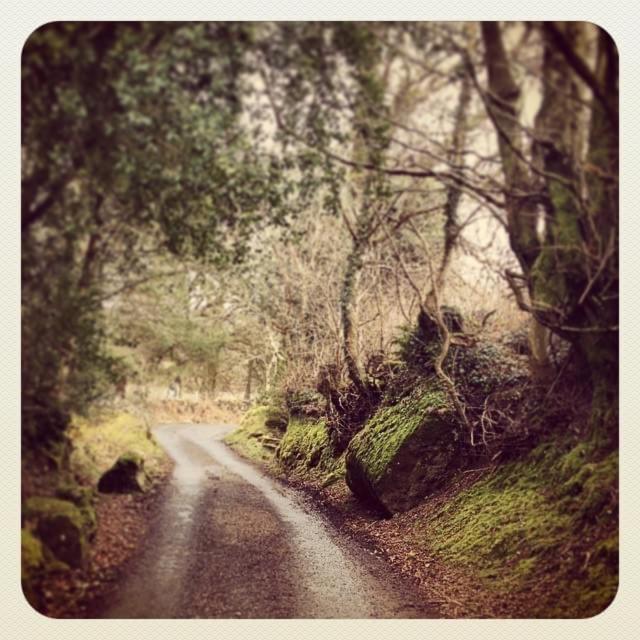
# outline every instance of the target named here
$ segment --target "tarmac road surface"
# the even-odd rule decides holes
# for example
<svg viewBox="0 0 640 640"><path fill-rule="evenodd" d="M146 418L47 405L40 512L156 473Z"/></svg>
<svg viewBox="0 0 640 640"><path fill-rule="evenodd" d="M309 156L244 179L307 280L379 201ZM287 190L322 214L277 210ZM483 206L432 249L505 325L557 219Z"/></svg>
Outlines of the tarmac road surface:
<svg viewBox="0 0 640 640"><path fill-rule="evenodd" d="M414 596L411 586L392 574L383 562L340 534L303 496L271 479L251 464L241 459L221 441L233 427L226 425L169 424L156 427L153 434L175 462L174 472L140 555L101 614L104 618L418 618L435 617L438 613Z"/></svg>

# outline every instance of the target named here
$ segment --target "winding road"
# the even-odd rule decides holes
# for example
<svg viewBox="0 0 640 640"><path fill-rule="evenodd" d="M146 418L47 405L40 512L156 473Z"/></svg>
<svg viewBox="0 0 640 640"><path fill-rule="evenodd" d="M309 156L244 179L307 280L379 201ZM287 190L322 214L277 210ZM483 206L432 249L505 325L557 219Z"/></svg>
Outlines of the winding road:
<svg viewBox="0 0 640 640"><path fill-rule="evenodd" d="M230 450L221 440L233 427L222 425L171 424L156 427L153 434L175 462L174 472L145 544L145 548L102 613L105 618L421 618L437 616L437 612L429 608L412 593L411 586L389 573L389 568L379 559L344 537L299 494L274 481Z"/></svg>

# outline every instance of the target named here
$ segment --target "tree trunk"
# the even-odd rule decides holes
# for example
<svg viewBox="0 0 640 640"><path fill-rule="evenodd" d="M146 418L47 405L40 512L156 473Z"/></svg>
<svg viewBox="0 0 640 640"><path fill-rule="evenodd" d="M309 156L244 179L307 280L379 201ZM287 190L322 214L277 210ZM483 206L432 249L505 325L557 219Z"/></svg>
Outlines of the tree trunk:
<svg viewBox="0 0 640 640"><path fill-rule="evenodd" d="M211 400L214 399L217 388L219 370L220 356L222 349L218 347L214 351L211 361L207 364L206 371L206 376L205 380L207 397Z"/></svg>
<svg viewBox="0 0 640 640"><path fill-rule="evenodd" d="M247 374L244 398L245 403L250 403L251 399L252 386L253 366L253 359L249 359L247 366Z"/></svg>
<svg viewBox="0 0 640 640"><path fill-rule="evenodd" d="M353 319L354 311L354 301L358 277L362 264L362 258L364 251L364 240L356 238L353 243L352 249L348 257L341 290L340 303L342 334L342 349L344 361L346 365L349 378L356 388L362 393L366 388L361 377L356 354L356 338Z"/></svg>
<svg viewBox="0 0 640 640"><path fill-rule="evenodd" d="M502 40L499 23L495 22L482 22L481 26L485 52L485 61L489 80L488 113L496 129L506 188L505 194L508 232L511 246L523 269L527 273L536 258L539 250L537 235L538 207L529 169L523 155L522 130L517 119L520 90L512 76L507 56Z"/></svg>
<svg viewBox="0 0 640 640"><path fill-rule="evenodd" d="M531 316L529 320L528 339L530 350L530 368L534 380L541 382L545 382L549 381L551 371L548 348L549 350L549 344L550 332L548 328L538 322L534 316Z"/></svg>
<svg viewBox="0 0 640 640"><path fill-rule="evenodd" d="M512 77L497 23L483 23L482 28L491 96L488 107L498 135L498 143L505 174L507 219L511 244L519 260L528 286L532 312L540 322L575 345L589 368L593 387L592 425L595 430L612 432L617 423L618 305L618 201L617 52L609 36L598 27L598 50L595 70L592 74L584 60L589 25L585 23L558 23L544 29L543 100L535 122L534 158L540 158L538 167L525 161L515 106L519 91ZM590 133L586 136L579 126L579 115L584 94L583 81L592 89ZM544 239L537 239L538 203L544 206L545 224ZM585 161L584 155L585 140L589 143Z"/></svg>
<svg viewBox="0 0 640 640"><path fill-rule="evenodd" d="M571 98L580 97L577 78L567 58L555 44L555 39L547 36L544 71L546 91L536 128L543 147L544 169L547 174L546 185L549 239L534 266L532 296L545 314L551 314L553 325L576 345L590 369L593 389L592 429L598 438L617 425L618 349L618 262L617 258L618 202L618 132L605 107L594 95L586 165L580 154L583 136L574 125L572 115L576 108ZM595 79L617 114L617 53L608 35L600 29ZM585 24L566 23L556 27L566 46L578 55L585 49Z"/></svg>

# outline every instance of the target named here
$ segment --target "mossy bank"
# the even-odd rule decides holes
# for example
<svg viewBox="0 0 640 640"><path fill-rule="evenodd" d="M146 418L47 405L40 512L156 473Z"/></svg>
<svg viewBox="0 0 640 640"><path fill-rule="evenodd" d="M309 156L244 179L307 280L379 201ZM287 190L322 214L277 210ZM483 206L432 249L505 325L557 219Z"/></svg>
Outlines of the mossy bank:
<svg viewBox="0 0 640 640"><path fill-rule="evenodd" d="M100 480L121 461L135 461L137 471L144 463L146 489L159 482L168 472L170 465L166 455L154 440L144 420L134 415L120 412L95 414L90 418L75 418L69 431L68 449L64 465L52 465L33 454L23 459L22 548L22 582L25 595L30 603L38 610L47 613L52 607L57 611L65 611L64 593L55 591L60 601L45 600L42 594L53 591L45 585L51 582L74 580L81 574L91 571L91 551L100 525L113 526L113 523L102 523L97 516L102 501L111 499L100 493ZM135 541L127 540L129 546Z"/></svg>
<svg viewBox="0 0 640 640"><path fill-rule="evenodd" d="M256 407L247 414L240 429L227 438L238 451L262 461L272 472L283 474L323 493L322 502L334 506L352 529L362 528L364 539L385 553L385 538L391 530L401 531L402 548L414 564L416 559L450 568L452 575L464 575L477 593L466 592L470 602L484 601L480 614L502 617L590 617L604 610L615 596L618 580L618 451L605 452L575 436L558 435L503 462L467 457L459 449L451 407L443 393L423 388L377 410L351 442L345 454L334 455L325 421L289 417L285 431L265 426L265 418L272 410L266 406ZM355 458L370 486L363 492L351 478L351 491L371 505L371 496L396 496L401 507L392 519L363 515L349 506L347 482ZM269 449L259 443L267 437ZM446 581L437 588L447 590Z"/></svg>
<svg viewBox="0 0 640 640"><path fill-rule="evenodd" d="M603 611L615 597L618 583L618 536L617 519L618 497L618 452L600 456L583 443L576 444L567 439L542 444L519 460L494 467L477 481L425 512L409 534L413 543L436 557L476 576L482 585L501 599L524 597L529 600L529 616L534 617L590 617Z"/></svg>

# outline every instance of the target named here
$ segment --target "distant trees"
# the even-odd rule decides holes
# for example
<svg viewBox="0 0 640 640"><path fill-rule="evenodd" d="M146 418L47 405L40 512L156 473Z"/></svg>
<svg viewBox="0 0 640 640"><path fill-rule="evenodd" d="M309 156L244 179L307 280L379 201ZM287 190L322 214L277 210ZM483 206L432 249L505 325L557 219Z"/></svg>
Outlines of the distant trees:
<svg viewBox="0 0 640 640"><path fill-rule="evenodd" d="M173 274L150 280L120 297L105 313L110 329L110 341L118 354L127 354L128 361L132 362L139 381L144 384L167 384L177 376L190 388L195 388L205 396L214 396L219 378L220 353L231 340L231 327L225 324L220 303L224 298L219 289L206 282L204 275L196 269L177 263ZM167 362L170 368L161 369Z"/></svg>
<svg viewBox="0 0 640 640"><path fill-rule="evenodd" d="M408 237L414 232L422 242L416 227L437 227L445 209L451 214L447 223L446 242L439 242L435 254L447 243L446 253L449 257L460 229L456 227L455 214L461 193L457 186L444 195L440 186L423 179L436 176L435 172L401 168L403 162L416 162L415 155L425 154L419 161L432 164L429 152L419 148L420 132L415 123L439 89L444 72L439 74L441 37L428 25L361 23L314 23L304 24L271 25L269 42L261 51L262 79L284 149L313 165L318 176L317 189L324 197L324 213L339 216L347 229L351 247L341 267L342 281L339 299L341 333L340 356L334 363L361 394L368 393L362 370L368 355L361 352L358 335L356 305L363 270L376 271L370 258L384 245L385 264L379 263L378 281L388 281L388 261L396 260L389 244L389 235L397 239L401 252L416 253ZM458 149L463 145L465 125L460 125L456 140ZM438 145L448 144L450 124L446 122L444 139ZM468 82L465 86L465 113L469 95ZM454 151L448 159L454 164L459 160ZM460 75L450 70L454 86ZM418 43L428 43L423 53L418 50ZM418 64L408 51L417 56L423 55ZM423 292L418 292L418 303L422 303ZM435 136L442 136L439 122ZM413 178L422 178L422 186Z"/></svg>

